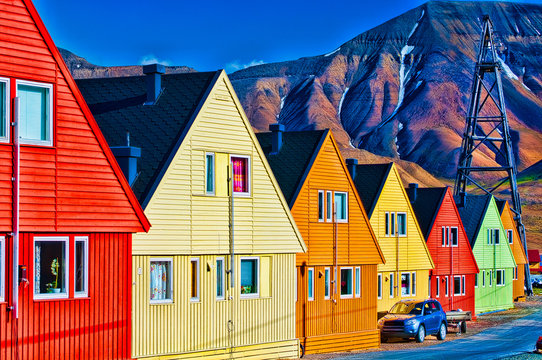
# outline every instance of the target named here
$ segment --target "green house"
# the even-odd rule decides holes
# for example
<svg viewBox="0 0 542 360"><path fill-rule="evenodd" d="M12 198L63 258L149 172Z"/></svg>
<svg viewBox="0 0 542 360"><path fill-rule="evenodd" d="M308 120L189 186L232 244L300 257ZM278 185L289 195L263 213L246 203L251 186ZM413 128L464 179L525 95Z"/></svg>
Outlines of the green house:
<svg viewBox="0 0 542 360"><path fill-rule="evenodd" d="M475 310L476 314L498 310L513 308L513 280L515 264L513 254L509 245L496 203L495 198L491 195L467 195L462 200L459 196L455 198L459 212L480 271L475 279Z"/></svg>

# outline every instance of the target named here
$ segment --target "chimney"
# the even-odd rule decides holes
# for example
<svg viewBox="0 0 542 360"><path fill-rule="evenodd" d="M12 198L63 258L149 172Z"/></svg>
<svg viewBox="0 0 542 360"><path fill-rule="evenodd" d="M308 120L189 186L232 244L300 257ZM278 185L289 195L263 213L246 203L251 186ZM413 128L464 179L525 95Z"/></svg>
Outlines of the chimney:
<svg viewBox="0 0 542 360"><path fill-rule="evenodd" d="M354 158L348 158L347 160L346 158L346 163L348 171L349 171L352 178L353 179L355 179L356 173L356 165L358 164L358 160Z"/></svg>
<svg viewBox="0 0 542 360"><path fill-rule="evenodd" d="M165 73L165 66L160 64L151 64L143 66L143 72L146 76L147 88L147 97L145 105L154 105L158 98L160 94L162 89L161 82L161 75Z"/></svg>
<svg viewBox="0 0 542 360"><path fill-rule="evenodd" d="M282 136L285 128L284 125L278 124L280 123L276 123L274 124L270 124L269 128L272 133L272 149L271 154L278 154L282 146L283 141Z"/></svg>
<svg viewBox="0 0 542 360"><path fill-rule="evenodd" d="M134 147L130 146L129 133L127 133L127 146L110 147L112 152L116 159L128 182L131 187L138 175L137 168L137 159L141 157L141 149L138 147Z"/></svg>
<svg viewBox="0 0 542 360"><path fill-rule="evenodd" d="M418 184L416 183L410 183L409 186L408 191L409 189L410 201L411 203L415 203L417 199L417 194Z"/></svg>

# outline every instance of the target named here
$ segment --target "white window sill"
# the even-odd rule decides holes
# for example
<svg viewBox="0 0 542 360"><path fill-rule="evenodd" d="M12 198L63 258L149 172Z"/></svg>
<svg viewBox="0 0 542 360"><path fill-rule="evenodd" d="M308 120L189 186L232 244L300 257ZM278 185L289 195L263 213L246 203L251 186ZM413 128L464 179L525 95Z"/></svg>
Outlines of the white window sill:
<svg viewBox="0 0 542 360"><path fill-rule="evenodd" d="M240 299L256 299L260 297L258 293L254 294L242 294L240 295Z"/></svg>
<svg viewBox="0 0 542 360"><path fill-rule="evenodd" d="M165 299L163 300L150 300L150 305L162 305L173 304L173 300L171 299Z"/></svg>

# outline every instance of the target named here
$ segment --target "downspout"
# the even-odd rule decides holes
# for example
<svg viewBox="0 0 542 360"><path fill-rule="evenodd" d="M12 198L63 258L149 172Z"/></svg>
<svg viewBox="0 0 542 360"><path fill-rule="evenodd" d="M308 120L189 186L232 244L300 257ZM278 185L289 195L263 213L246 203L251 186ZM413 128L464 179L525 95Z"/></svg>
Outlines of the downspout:
<svg viewBox="0 0 542 360"><path fill-rule="evenodd" d="M230 162L228 168L228 190L230 194L230 266L230 294L229 298L230 304L230 318L228 321L228 329L230 340L230 358L233 357L234 345L234 312L235 306L234 302L235 290L235 254L234 231L234 199L233 170L233 166L230 158Z"/></svg>
<svg viewBox="0 0 542 360"><path fill-rule="evenodd" d="M455 289L455 278L453 268L453 250L454 248L453 243L451 237L451 228L450 226L448 233L449 238L450 242L451 252L451 260L450 269L451 275L453 279L454 285L454 290L451 295L451 307L452 311L454 309ZM460 276L460 293L461 295L462 280Z"/></svg>
<svg viewBox="0 0 542 360"><path fill-rule="evenodd" d="M13 319L18 319L19 310L18 306L19 270L19 204L20 194L19 196L20 182L20 155L19 132L19 97L14 97L14 110L12 126L13 126L13 178L12 176L13 187L12 222L13 220L12 231L12 245L13 249L12 258L12 305L11 307Z"/></svg>
<svg viewBox="0 0 542 360"><path fill-rule="evenodd" d="M333 213L332 217L334 232L335 253L334 266L334 270L335 284L334 282L335 289L333 303L335 305L337 305L337 295L339 292L339 287L338 282L339 278L338 267L338 234L337 211L337 205L333 200ZM332 306L333 314L332 312L333 319L333 323L334 327L331 331L336 332L337 330L337 326L336 322L337 320L335 314L335 308L336 307ZM332 196L332 201L334 198L334 193Z"/></svg>

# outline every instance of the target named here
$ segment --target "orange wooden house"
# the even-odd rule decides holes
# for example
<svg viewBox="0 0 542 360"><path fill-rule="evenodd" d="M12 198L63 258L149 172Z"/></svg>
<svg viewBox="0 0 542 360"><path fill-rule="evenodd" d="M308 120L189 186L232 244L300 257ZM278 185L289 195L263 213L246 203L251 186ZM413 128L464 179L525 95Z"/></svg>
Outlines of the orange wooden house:
<svg viewBox="0 0 542 360"><path fill-rule="evenodd" d="M306 253L297 253L296 333L304 353L317 353L379 347L380 338L377 323L377 265L384 263L384 258L344 161L330 130L314 131L283 132L283 125L273 124L271 128L272 132L256 134L308 248Z"/></svg>

